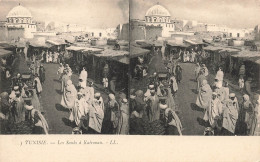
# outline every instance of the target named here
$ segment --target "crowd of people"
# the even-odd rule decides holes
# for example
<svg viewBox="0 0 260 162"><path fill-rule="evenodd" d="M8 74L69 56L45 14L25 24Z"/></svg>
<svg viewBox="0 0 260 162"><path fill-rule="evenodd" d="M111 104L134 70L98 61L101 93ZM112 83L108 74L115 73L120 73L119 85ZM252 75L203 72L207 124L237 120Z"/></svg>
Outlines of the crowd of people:
<svg viewBox="0 0 260 162"><path fill-rule="evenodd" d="M256 98L251 91L251 84L252 78L248 77L246 81L243 79L247 77L244 63L240 66L238 84L239 90L232 93L226 80L224 82L224 73L222 68L220 65L213 83L209 83L211 77L210 72L202 59L207 56L204 50L194 52L194 49L188 50L180 51L177 58L174 58L173 55L161 56L164 60L164 67L167 73L160 71L153 74L147 79L148 83L146 92L140 89L131 89L130 94L130 101L129 105L130 109L130 134L152 134L151 130L154 134L159 133L152 129L162 129L166 130L161 134L181 135L182 126L178 116L178 106L176 103L176 97L178 90L178 85L181 83L183 70L178 62L186 62L195 63L194 74L194 79L197 83L196 90L197 95L196 104L204 113L203 119L205 128L204 135L259 135L259 130L260 126L259 121L259 107L260 101L259 94ZM240 95L242 92L243 100L239 101L238 100L236 95ZM152 59L156 59L159 63L161 58L158 58L156 52ZM151 123L159 121L159 126ZM145 121L151 124L149 126L145 125ZM154 128L145 128L147 127L152 127Z"/></svg>
<svg viewBox="0 0 260 162"><path fill-rule="evenodd" d="M209 135L259 135L259 114L258 116L260 100L259 97L256 100L248 90L243 91L244 85L243 77L244 73L240 73L239 86L240 90L243 94L243 100L239 103L235 93L231 93L229 87L228 82L224 80L224 73L220 67L216 74L213 85L209 85L208 80L208 71L204 64L200 65L198 62L195 69L195 78L197 82L197 86L198 94L196 102L197 106L204 110L204 115L203 119L205 122L207 128L206 129ZM250 101L254 99L254 102Z"/></svg>
<svg viewBox="0 0 260 162"><path fill-rule="evenodd" d="M182 135L182 125L180 120L178 116L178 107L175 101L178 89L178 85L182 79L182 69L178 63L174 61L164 62L161 60L161 64L164 69L160 69L147 78L148 82L146 92L140 89L131 89L130 94L130 101L129 105L130 109L130 134L152 134L157 135L161 134L174 135ZM159 52L155 52L153 58L157 60L161 59L161 54Z"/></svg>
<svg viewBox="0 0 260 162"><path fill-rule="evenodd" d="M34 66L30 66L31 74L26 75L22 75L18 73L14 76L7 72L5 76L5 81L11 82L9 87L7 87L7 91L1 93L0 96L1 109L0 111L2 124L1 128L1 132L6 133L13 133L12 130L13 127L16 127L25 122L29 123L29 127L33 127L32 128L31 132L27 132L25 133L42 134L48 134L48 125L45 119L44 114L45 113L40 101L41 95L42 90L43 92L42 84L44 84L45 76L45 69L41 63L37 62L40 65L36 67Z"/></svg>
<svg viewBox="0 0 260 162"><path fill-rule="evenodd" d="M84 134L100 134L98 133L107 134L128 134L129 130L129 110L128 101L125 94L122 93L117 100L115 94L111 93L108 96L109 101L106 104L100 92L96 91L94 87L94 83L88 80L88 74L84 66L80 73L79 78L79 82L75 85L71 81L72 71L67 63L64 67L61 63L57 73L61 82L61 89L62 95L61 104L64 108L69 109L69 120L71 121L71 125L75 128L72 130L78 131Z"/></svg>

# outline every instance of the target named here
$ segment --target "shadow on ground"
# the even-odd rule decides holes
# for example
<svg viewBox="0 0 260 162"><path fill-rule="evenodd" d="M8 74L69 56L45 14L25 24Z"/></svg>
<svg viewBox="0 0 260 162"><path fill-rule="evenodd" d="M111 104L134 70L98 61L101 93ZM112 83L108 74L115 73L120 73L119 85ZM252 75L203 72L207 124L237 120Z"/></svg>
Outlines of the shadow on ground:
<svg viewBox="0 0 260 162"><path fill-rule="evenodd" d="M56 110L66 112L70 112L70 110L65 108L61 105L59 104L55 104Z"/></svg>
<svg viewBox="0 0 260 162"><path fill-rule="evenodd" d="M191 103L190 105L192 110L195 111L204 112L204 109L203 109L199 107L194 103Z"/></svg>
<svg viewBox="0 0 260 162"><path fill-rule="evenodd" d="M202 118L198 117L197 120L199 124L200 125L205 127L209 127L210 126L208 122L204 121Z"/></svg>
<svg viewBox="0 0 260 162"><path fill-rule="evenodd" d="M62 94L62 92L60 90L56 89L56 91L58 94Z"/></svg>
<svg viewBox="0 0 260 162"><path fill-rule="evenodd" d="M54 80L52 81L59 82L61 81L57 79L53 79Z"/></svg>
<svg viewBox="0 0 260 162"><path fill-rule="evenodd" d="M190 81L197 82L195 79L190 79Z"/></svg>
<svg viewBox="0 0 260 162"><path fill-rule="evenodd" d="M62 119L63 123L67 126L70 126L72 128L76 127L74 123L73 123L67 118L63 117Z"/></svg>
<svg viewBox="0 0 260 162"><path fill-rule="evenodd" d="M191 89L192 92L196 94L198 94L197 90L195 89Z"/></svg>

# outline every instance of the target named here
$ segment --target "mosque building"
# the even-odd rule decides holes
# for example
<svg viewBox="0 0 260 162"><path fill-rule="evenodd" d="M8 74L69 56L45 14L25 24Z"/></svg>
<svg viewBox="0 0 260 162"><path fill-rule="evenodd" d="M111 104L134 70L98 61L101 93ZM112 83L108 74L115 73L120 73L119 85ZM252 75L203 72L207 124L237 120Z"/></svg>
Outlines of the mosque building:
<svg viewBox="0 0 260 162"><path fill-rule="evenodd" d="M30 11L26 8L22 6L19 3L19 5L10 10L6 17L6 21L2 27L6 28L1 30L6 30L5 35L9 40L12 39L25 38L33 38L33 33L36 32L36 23L33 22L32 15Z"/></svg>
<svg viewBox="0 0 260 162"><path fill-rule="evenodd" d="M146 26L161 26L162 28L162 37L169 37L171 36L171 32L175 31L175 25L173 21L171 20L171 16L168 10L162 6L157 3L157 4L148 9L145 16L145 22Z"/></svg>

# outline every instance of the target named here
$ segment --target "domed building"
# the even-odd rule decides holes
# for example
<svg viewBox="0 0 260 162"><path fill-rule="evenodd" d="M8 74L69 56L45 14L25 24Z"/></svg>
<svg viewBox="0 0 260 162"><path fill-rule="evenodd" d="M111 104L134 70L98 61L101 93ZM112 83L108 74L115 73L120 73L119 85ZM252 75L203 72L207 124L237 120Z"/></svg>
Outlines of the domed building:
<svg viewBox="0 0 260 162"><path fill-rule="evenodd" d="M175 28L175 26L173 22L171 20L171 16L168 10L162 6L158 4L156 4L147 10L145 17L146 26L161 26L162 28L162 37L167 37L171 36L171 32L173 32Z"/></svg>
<svg viewBox="0 0 260 162"><path fill-rule="evenodd" d="M6 25L8 31L8 35L13 36L12 34L17 33L15 34L20 36L18 37L28 38L32 38L33 36L33 32L36 32L36 24L32 21L32 17L31 13L28 9L24 7L19 4L19 5L10 10L6 17L7 20Z"/></svg>

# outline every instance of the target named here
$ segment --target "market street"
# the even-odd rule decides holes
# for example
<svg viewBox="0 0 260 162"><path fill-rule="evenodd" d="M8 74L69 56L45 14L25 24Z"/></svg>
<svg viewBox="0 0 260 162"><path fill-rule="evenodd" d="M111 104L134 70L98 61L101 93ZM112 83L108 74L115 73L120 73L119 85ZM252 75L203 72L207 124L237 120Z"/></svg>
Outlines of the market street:
<svg viewBox="0 0 260 162"><path fill-rule="evenodd" d="M61 95L60 91L61 85L60 81L58 81L57 68L58 70L58 64L44 64L44 66L46 70L46 79L44 84L43 85L43 91L40 100L42 105L45 112L44 116L45 116L47 121L49 125L49 133L52 134L71 134L73 127L70 122L68 118L69 118L69 110L64 108L60 105L61 99ZM78 75L73 73L72 77L72 81L74 84L78 82ZM108 99L106 95L102 92L100 92L104 100L106 103Z"/></svg>

